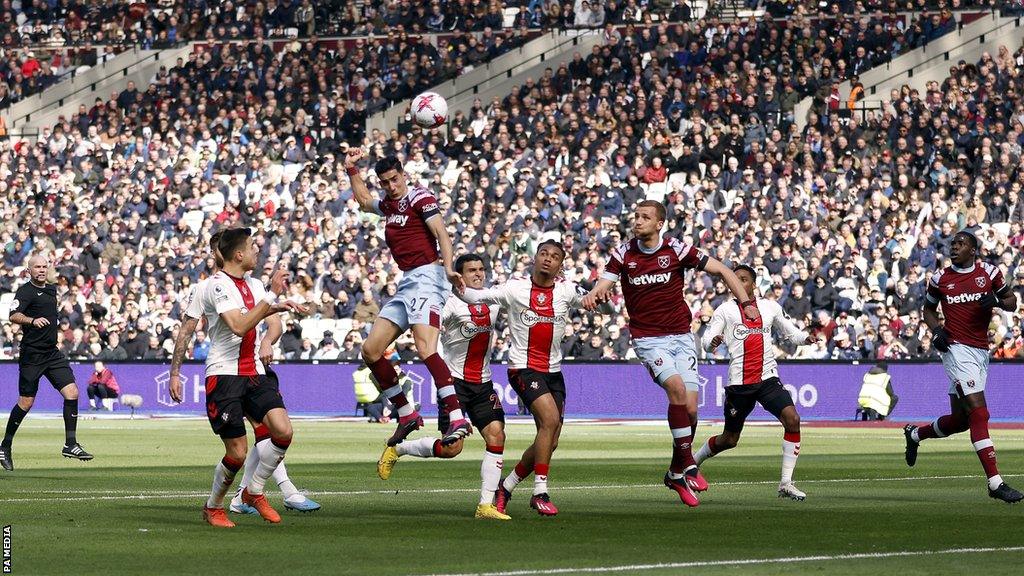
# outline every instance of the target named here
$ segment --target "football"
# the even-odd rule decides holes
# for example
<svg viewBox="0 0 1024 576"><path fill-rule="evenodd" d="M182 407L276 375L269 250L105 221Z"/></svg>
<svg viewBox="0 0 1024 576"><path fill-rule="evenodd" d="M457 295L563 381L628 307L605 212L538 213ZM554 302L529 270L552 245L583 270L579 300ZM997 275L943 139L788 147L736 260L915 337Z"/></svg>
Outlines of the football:
<svg viewBox="0 0 1024 576"><path fill-rule="evenodd" d="M414 123L422 128L429 129L436 128L446 123L448 119L448 106L446 100L439 94L432 92L424 92L413 99L411 106L411 112Z"/></svg>

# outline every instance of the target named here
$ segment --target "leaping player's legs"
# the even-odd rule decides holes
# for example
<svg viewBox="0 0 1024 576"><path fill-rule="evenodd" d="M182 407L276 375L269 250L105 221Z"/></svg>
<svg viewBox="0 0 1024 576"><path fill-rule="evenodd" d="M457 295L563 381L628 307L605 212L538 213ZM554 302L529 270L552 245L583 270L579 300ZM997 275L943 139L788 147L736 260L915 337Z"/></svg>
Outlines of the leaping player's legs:
<svg viewBox="0 0 1024 576"><path fill-rule="evenodd" d="M385 307L373 325L369 334L362 347L362 357L376 379L377 385L395 408L398 414L398 425L396 431L387 441L387 446L393 446L403 441L409 434L422 426L423 422L419 414L408 400L398 381L398 375L388 359L383 357L385 350L404 332L406 323L404 306L392 300ZM386 312L389 316L385 317Z"/></svg>
<svg viewBox="0 0 1024 576"><path fill-rule="evenodd" d="M473 429L465 416L458 398L452 375L446 363L437 352L437 345L440 333L439 326L433 324L434 314L427 311L428 318L411 318L413 338L418 353L434 379L440 403L439 408L445 412L449 421L449 425L441 440L442 446L448 446L471 434ZM418 322L426 319L427 323Z"/></svg>

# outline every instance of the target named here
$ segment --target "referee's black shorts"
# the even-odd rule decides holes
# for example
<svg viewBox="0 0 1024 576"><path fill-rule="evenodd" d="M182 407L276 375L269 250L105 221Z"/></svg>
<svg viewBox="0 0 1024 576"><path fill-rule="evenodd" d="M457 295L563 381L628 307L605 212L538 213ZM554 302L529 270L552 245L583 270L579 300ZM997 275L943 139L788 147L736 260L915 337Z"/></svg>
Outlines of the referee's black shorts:
<svg viewBox="0 0 1024 576"><path fill-rule="evenodd" d="M19 396L26 397L35 397L38 392L40 378L45 377L55 389L59 391L68 385L75 383L75 378L67 358L55 348L52 352L36 355L22 356L19 361Z"/></svg>

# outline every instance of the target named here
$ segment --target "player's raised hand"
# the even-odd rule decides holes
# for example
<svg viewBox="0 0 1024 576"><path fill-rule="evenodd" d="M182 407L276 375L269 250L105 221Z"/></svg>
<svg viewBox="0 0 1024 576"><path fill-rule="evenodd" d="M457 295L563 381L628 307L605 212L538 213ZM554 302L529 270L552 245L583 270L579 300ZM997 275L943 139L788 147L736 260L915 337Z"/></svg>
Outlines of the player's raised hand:
<svg viewBox="0 0 1024 576"><path fill-rule="evenodd" d="M290 274L287 269L281 268L275 270L271 278L271 282L270 291L279 296L285 294L288 288L288 284L290 280Z"/></svg>
<svg viewBox="0 0 1024 576"><path fill-rule="evenodd" d="M712 351L716 349L721 345L724 340L723 335L716 335L712 340L710 344Z"/></svg>
<svg viewBox="0 0 1024 576"><path fill-rule="evenodd" d="M39 317L32 320L32 325L37 328L42 328L48 326L50 323L47 318Z"/></svg>
<svg viewBox="0 0 1024 576"><path fill-rule="evenodd" d="M460 273L450 269L446 269L446 274L454 289L458 294L463 294L465 289L465 281Z"/></svg>
<svg viewBox="0 0 1024 576"><path fill-rule="evenodd" d="M179 371L175 369L170 371L169 378L169 393L173 402L178 403L182 402L182 391L183 387Z"/></svg>
<svg viewBox="0 0 1024 576"><path fill-rule="evenodd" d="M364 154L360 147L350 147L345 157L344 162L346 169L352 169L356 168L358 162L363 158Z"/></svg>

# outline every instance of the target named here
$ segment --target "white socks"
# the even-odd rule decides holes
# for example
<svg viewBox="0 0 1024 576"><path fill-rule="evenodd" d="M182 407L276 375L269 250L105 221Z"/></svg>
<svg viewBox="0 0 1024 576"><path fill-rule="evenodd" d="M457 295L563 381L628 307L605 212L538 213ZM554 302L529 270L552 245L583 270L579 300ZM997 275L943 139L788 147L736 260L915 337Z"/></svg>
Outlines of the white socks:
<svg viewBox="0 0 1024 576"><path fill-rule="evenodd" d="M706 460L713 457L715 455L712 451L710 447L710 437L709 440L702 444L700 448L694 455L694 460L698 467Z"/></svg>
<svg viewBox="0 0 1024 576"><path fill-rule="evenodd" d="M783 440L782 472L781 483L786 484L792 481L793 472L799 455L800 448L799 435L796 435L796 441L787 440Z"/></svg>
<svg viewBox="0 0 1024 576"><path fill-rule="evenodd" d="M481 493L480 504L492 504L495 492L501 479L503 464L503 454L489 451L485 451L481 466Z"/></svg>
<svg viewBox="0 0 1024 576"><path fill-rule="evenodd" d="M250 483L245 487L250 494L258 495L263 493L266 481L272 476L275 470L282 462L286 453L287 447L278 446L271 439L258 449L259 456L258 463Z"/></svg>
<svg viewBox="0 0 1024 576"><path fill-rule="evenodd" d="M548 477L546 473L542 475L535 472L534 475L535 477L534 490L533 494L536 495L544 494L548 492L547 481Z"/></svg>
<svg viewBox="0 0 1024 576"><path fill-rule="evenodd" d="M216 465L211 494L207 502L206 507L211 509L222 508L224 497L232 484L237 472L237 467L233 471L223 460Z"/></svg>
<svg viewBox="0 0 1024 576"><path fill-rule="evenodd" d="M414 440L406 440L395 446L396 450L400 456L408 455L421 458L429 458L434 456L434 446L438 439L429 437L425 437Z"/></svg>

